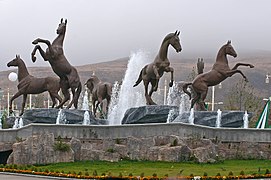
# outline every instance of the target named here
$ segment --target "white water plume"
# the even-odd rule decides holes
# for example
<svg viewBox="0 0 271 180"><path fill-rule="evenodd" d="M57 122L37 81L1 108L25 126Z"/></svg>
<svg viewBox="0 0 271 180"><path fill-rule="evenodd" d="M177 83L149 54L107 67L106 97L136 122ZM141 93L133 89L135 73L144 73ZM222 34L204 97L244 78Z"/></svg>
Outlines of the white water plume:
<svg viewBox="0 0 271 180"><path fill-rule="evenodd" d="M114 100L112 100L109 107L108 120L110 125L117 124L121 124L121 121L127 109L134 107L136 107L146 105L144 94L144 90L143 81L137 86L133 87L138 78L142 68L147 64L148 64L150 60L147 56L145 52L140 51L136 53L132 53L132 54L128 63L126 72L120 88L119 89L118 96L119 97Z"/></svg>

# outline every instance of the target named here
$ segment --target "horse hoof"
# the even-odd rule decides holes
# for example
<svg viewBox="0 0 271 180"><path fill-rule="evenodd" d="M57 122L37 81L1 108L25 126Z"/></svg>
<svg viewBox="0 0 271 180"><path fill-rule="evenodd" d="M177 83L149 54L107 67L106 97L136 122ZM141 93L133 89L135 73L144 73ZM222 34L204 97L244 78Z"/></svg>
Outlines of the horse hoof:
<svg viewBox="0 0 271 180"><path fill-rule="evenodd" d="M38 44L38 40L35 40L31 43L35 45Z"/></svg>
<svg viewBox="0 0 271 180"><path fill-rule="evenodd" d="M35 62L36 60L36 58L33 54L32 56L32 61Z"/></svg>

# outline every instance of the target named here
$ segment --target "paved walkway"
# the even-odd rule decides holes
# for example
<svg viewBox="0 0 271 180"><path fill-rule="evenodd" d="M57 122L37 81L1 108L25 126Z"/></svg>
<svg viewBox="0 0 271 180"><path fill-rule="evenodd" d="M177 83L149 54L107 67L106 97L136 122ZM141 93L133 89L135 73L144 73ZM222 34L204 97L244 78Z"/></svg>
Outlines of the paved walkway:
<svg viewBox="0 0 271 180"><path fill-rule="evenodd" d="M1 171L0 176L0 180L46 180L50 179L65 180L73 180L73 178L65 178L57 177L43 176L39 176L24 174L8 173L2 173Z"/></svg>

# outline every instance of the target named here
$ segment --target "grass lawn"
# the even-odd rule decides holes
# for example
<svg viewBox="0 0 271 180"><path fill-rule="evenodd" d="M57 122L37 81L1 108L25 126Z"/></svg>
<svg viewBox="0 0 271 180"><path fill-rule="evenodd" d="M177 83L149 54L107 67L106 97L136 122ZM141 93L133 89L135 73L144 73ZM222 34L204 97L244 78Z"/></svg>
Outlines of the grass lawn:
<svg viewBox="0 0 271 180"><path fill-rule="evenodd" d="M81 172L83 174L87 171L91 176L96 169L97 174L100 175L104 174L106 175L119 176L120 172L124 176L128 176L130 173L134 176L140 176L143 172L145 176L151 176L155 173L159 177L164 177L166 174L170 177L174 177L178 174L185 176L192 175L190 174L196 175L203 176L205 172L209 176L216 176L219 172L221 176L228 175L230 171L235 175L239 175L242 170L246 175L251 174L265 174L266 170L271 170L271 161L267 160L227 160L223 162L212 164L206 164L188 163L180 162L182 163L170 162L162 162L140 161L128 161L123 161L117 162L95 161L85 161L69 163L60 163L48 165L36 165L37 168L41 168L43 171L46 169L50 171L59 172L63 171L66 173L75 171L77 173Z"/></svg>

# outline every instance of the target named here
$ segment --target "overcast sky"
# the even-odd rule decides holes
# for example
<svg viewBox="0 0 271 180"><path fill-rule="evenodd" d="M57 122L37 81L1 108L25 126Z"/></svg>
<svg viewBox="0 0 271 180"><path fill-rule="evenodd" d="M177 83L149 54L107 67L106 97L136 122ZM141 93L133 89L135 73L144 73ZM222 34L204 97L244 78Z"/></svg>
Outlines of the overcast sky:
<svg viewBox="0 0 271 180"><path fill-rule="evenodd" d="M155 55L159 48L162 40L167 34L176 30L181 30L181 42L183 50L179 56L183 57L189 54L199 57L204 52L209 52L215 56L220 46L224 44L227 40L231 40L236 51L241 50L271 50L271 25L270 21L271 13L271 0L0 0L0 53L1 65L0 70L8 70L6 63L18 54L25 60L28 66L49 66L49 62L44 62L40 55L37 56L37 61L34 65L29 57L34 47L30 42L39 37L52 41L56 36L56 29L62 17L68 19L66 37L64 43L65 54L69 61L73 65L79 65L90 64L98 62L107 61L129 56L133 52L142 50Z"/></svg>

